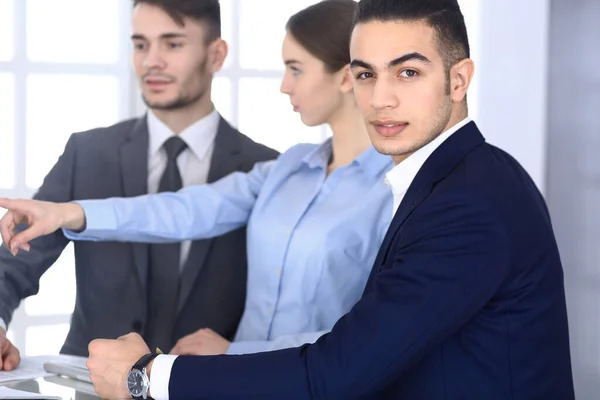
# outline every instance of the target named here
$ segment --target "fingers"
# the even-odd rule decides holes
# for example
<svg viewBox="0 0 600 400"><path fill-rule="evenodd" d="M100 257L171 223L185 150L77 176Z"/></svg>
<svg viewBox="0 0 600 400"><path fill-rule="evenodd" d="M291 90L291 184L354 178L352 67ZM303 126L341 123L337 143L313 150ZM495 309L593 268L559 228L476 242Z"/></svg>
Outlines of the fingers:
<svg viewBox="0 0 600 400"><path fill-rule="evenodd" d="M138 333L134 332L130 332L130 333L123 335L117 338L117 340L131 340L138 337L142 338L141 337Z"/></svg>
<svg viewBox="0 0 600 400"><path fill-rule="evenodd" d="M19 200L10 199L6 198L0 198L0 208L4 208L8 210L13 210L17 208L19 204Z"/></svg>
<svg viewBox="0 0 600 400"><path fill-rule="evenodd" d="M181 355L185 354L183 350L188 350L194 346L192 339L194 339L187 336L178 341L171 351L170 350L169 354L176 355Z"/></svg>
<svg viewBox="0 0 600 400"><path fill-rule="evenodd" d="M108 339L94 339L89 343L88 347L88 351L90 355L90 356L97 353L108 341Z"/></svg>
<svg viewBox="0 0 600 400"><path fill-rule="evenodd" d="M170 354L175 355L189 355L200 354L200 351L205 342L203 339L196 334L194 334L185 337L179 340L170 352Z"/></svg>
<svg viewBox="0 0 600 400"><path fill-rule="evenodd" d="M19 356L15 365L14 359L15 361L14 355L15 351L18 357L18 351L6 337L3 330L0 329L0 370L9 370L14 369L20 360Z"/></svg>
<svg viewBox="0 0 600 400"><path fill-rule="evenodd" d="M14 234L14 230L16 225L14 221L14 216L12 212L8 210L0 220L0 233L2 237L3 243L9 249L9 243L12 238Z"/></svg>
<svg viewBox="0 0 600 400"><path fill-rule="evenodd" d="M175 345L169 352L169 354L176 355L180 355L180 351L181 343L183 339L183 338L179 340L178 340Z"/></svg>
<svg viewBox="0 0 600 400"><path fill-rule="evenodd" d="M20 354L18 350L15 346L11 344L9 348L8 352L3 358L3 366L5 371L9 371L13 370L19 365L20 361Z"/></svg>
<svg viewBox="0 0 600 400"><path fill-rule="evenodd" d="M28 251L30 248L29 242L34 239L44 234L43 228L37 223L33 223L30 227L16 234L12 238L8 243L9 248L15 256L19 249Z"/></svg>
<svg viewBox="0 0 600 400"><path fill-rule="evenodd" d="M171 350L170 354L173 355L187 355L194 354L193 351L195 347L193 345L189 344L178 344Z"/></svg>

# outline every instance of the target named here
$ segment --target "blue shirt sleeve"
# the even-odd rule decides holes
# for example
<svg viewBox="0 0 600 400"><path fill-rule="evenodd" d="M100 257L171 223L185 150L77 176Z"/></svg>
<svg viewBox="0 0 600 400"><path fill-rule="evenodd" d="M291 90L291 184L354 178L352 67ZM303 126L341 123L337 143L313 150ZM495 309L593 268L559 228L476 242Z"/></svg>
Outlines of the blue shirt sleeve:
<svg viewBox="0 0 600 400"><path fill-rule="evenodd" d="M235 172L211 184L186 187L175 193L168 192L134 197L76 201L83 207L86 218L86 228L82 233L64 229L65 236L72 240L145 242L152 243L161 243L210 238L232 231L246 224L259 193L276 160L256 164L249 173Z"/></svg>

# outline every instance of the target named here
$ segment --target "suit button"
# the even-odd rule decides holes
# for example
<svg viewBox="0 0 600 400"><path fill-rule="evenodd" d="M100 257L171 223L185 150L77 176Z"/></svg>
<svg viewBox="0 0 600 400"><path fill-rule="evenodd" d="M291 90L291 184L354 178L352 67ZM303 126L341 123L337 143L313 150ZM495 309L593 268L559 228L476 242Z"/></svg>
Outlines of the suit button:
<svg viewBox="0 0 600 400"><path fill-rule="evenodd" d="M142 325L141 321L137 320L136 320L132 323L132 327L134 331L139 333L141 331Z"/></svg>

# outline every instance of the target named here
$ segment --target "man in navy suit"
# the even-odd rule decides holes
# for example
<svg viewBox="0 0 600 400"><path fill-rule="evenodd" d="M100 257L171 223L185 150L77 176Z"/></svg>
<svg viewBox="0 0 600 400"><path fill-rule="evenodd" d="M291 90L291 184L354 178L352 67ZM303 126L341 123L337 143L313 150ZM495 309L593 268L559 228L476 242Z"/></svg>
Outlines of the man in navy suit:
<svg viewBox="0 0 600 400"><path fill-rule="evenodd" d="M97 392L104 397L125 398L137 387L131 371L134 362L141 375L149 375L150 395L156 399L228 398L259 399L337 399L476 400L574 400L562 268L546 204L530 177L510 155L486 143L474 122L468 119L466 93L474 73L464 21L456 0L361 0L350 45L356 100L364 113L373 145L381 152L393 156L397 166L386 176L395 196L395 215L374 266L361 301L315 344L275 352L238 356L144 356L150 351L136 333L114 340L97 340L91 343L88 366ZM7 205L36 226L36 232L46 232L59 227L76 226L77 205L36 205L18 201ZM8 246L23 247L25 235L15 237L3 227L3 239ZM520 129L507 119L506 129ZM138 386L148 385L141 379Z"/></svg>

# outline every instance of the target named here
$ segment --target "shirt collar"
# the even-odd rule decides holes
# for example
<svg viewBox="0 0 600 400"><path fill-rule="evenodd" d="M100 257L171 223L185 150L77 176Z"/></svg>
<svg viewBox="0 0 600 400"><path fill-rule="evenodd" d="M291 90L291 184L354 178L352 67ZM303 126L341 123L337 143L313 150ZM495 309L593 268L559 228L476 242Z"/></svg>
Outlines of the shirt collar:
<svg viewBox="0 0 600 400"><path fill-rule="evenodd" d="M303 157L302 161L310 168L326 168L330 161L332 153L332 142L330 137L310 152Z"/></svg>
<svg viewBox="0 0 600 400"><path fill-rule="evenodd" d="M351 163L360 166L366 174L372 177L376 177L384 168L393 166L391 157L383 155L377 152L373 146L370 146L365 150ZM321 168L326 169L330 162L332 151L332 140L329 138L315 149L307 154L302 160L309 168Z"/></svg>
<svg viewBox="0 0 600 400"><path fill-rule="evenodd" d="M188 147L198 159L202 160L206 155L217 133L220 117L219 113L214 109L211 113L195 122L180 133L179 137L184 140ZM147 120L149 135L149 156L152 157L158 153L166 140L175 135L171 129L167 126L150 110L147 114Z"/></svg>
<svg viewBox="0 0 600 400"><path fill-rule="evenodd" d="M390 171L386 175L385 182L392 188L394 195L400 195L405 194L418 172L429 157L440 145L454 133L471 121L470 117L467 117L441 134L432 141L412 154L407 158L397 165Z"/></svg>

